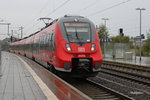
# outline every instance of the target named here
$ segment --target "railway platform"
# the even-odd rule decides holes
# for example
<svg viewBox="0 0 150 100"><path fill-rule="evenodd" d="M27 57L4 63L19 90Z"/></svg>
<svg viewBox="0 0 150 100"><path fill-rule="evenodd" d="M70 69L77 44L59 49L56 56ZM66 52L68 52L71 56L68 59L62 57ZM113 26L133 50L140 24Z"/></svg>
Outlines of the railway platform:
<svg viewBox="0 0 150 100"><path fill-rule="evenodd" d="M141 57L141 62L139 59L139 57L136 57L136 60L135 57L132 59L118 59L108 58L104 58L104 60L109 61L119 62L124 63L138 65L150 67L150 57Z"/></svg>
<svg viewBox="0 0 150 100"><path fill-rule="evenodd" d="M42 67L38 64L32 61L31 63L29 60L29 59L19 56L18 55L6 52L2 52L1 55L1 73L2 75L0 77L0 100L90 100L90 98L81 92L77 90L73 87L68 84L55 75L54 75Z"/></svg>

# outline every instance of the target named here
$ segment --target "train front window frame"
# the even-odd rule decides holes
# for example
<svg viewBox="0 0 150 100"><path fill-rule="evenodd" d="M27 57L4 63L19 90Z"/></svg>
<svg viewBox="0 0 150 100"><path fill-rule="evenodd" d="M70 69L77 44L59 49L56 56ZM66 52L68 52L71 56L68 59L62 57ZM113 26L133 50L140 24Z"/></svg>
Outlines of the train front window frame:
<svg viewBox="0 0 150 100"><path fill-rule="evenodd" d="M80 43L78 42L82 43L80 42L85 43L91 43L91 27L89 23L83 22L64 22L64 25L66 36L69 42L74 43Z"/></svg>

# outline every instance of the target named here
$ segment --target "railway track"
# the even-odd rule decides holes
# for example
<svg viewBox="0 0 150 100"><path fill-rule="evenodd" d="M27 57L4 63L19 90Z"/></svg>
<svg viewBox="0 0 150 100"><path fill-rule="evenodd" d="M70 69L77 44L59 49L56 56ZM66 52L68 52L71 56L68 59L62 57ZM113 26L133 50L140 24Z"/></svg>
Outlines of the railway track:
<svg viewBox="0 0 150 100"><path fill-rule="evenodd" d="M136 65L120 63L116 62L108 61L104 61L103 66L101 70L97 76L98 77L93 78L89 78L94 81L98 81L98 83L103 85L107 87L117 91L121 93L129 96L130 97L134 98L136 100L149 100L150 96L150 77L149 75L150 73L148 69L149 69L149 67Z"/></svg>
<svg viewBox="0 0 150 100"><path fill-rule="evenodd" d="M122 63L109 61L104 61L103 66L101 72L106 73L108 73L112 75L124 78L129 79L136 82L146 84L144 85L149 85L150 87L150 73L149 71L150 67L137 65L129 64Z"/></svg>
<svg viewBox="0 0 150 100"><path fill-rule="evenodd" d="M90 79L85 80L81 80L77 79L79 80L73 79L75 80L70 79L69 81L67 78L67 82L74 86L74 87L78 89L82 92L87 95L94 100L135 100L125 95L111 89L106 87L105 86L100 84L97 82Z"/></svg>
<svg viewBox="0 0 150 100"><path fill-rule="evenodd" d="M131 81L136 82L140 84L146 85L150 86L150 77L146 77L141 75L133 74L128 72L124 72L115 70L110 69L112 70L103 68L100 72L100 73L104 73L112 75L118 77L126 79Z"/></svg>
<svg viewBox="0 0 150 100"><path fill-rule="evenodd" d="M123 63L119 62L107 61L103 61L103 68L107 69L106 68L108 69L115 70L123 72L127 72L133 74L135 74L141 76L146 77L150 79L150 67L146 66L131 64Z"/></svg>

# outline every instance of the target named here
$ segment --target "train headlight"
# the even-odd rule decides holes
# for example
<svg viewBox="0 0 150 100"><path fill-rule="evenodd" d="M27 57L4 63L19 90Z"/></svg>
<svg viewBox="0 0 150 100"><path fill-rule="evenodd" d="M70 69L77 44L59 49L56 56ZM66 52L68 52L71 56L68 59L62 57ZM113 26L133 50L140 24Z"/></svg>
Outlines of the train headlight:
<svg viewBox="0 0 150 100"><path fill-rule="evenodd" d="M69 44L66 44L66 48L68 51L72 51L72 50Z"/></svg>
<svg viewBox="0 0 150 100"><path fill-rule="evenodd" d="M91 47L91 51L95 51L96 47L96 44L92 44Z"/></svg>

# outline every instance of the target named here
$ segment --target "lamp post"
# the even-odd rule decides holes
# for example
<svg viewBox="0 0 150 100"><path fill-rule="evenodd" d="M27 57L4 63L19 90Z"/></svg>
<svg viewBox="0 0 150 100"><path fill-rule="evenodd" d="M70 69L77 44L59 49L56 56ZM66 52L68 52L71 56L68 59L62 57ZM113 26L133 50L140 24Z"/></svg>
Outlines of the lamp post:
<svg viewBox="0 0 150 100"><path fill-rule="evenodd" d="M21 40L23 37L23 27L22 26L18 28L20 29L18 30L21 30Z"/></svg>
<svg viewBox="0 0 150 100"><path fill-rule="evenodd" d="M147 10L144 8L137 8L135 9L140 11L140 37L141 35L141 30L142 32L141 27L141 23L142 17L141 19L142 15L142 10ZM140 38L140 59L139 59L141 62L141 52L142 46L141 42L142 42Z"/></svg>
<svg viewBox="0 0 150 100"><path fill-rule="evenodd" d="M106 29L106 21L110 19L107 18L102 18L102 20L104 20L104 23ZM104 54L104 59L105 57L106 45L104 42L104 50L103 48L104 52L103 50ZM105 42L107 38L106 30L105 31Z"/></svg>
<svg viewBox="0 0 150 100"><path fill-rule="evenodd" d="M0 51L0 78L2 75L2 66L1 63L2 65L1 60L1 49Z"/></svg>

